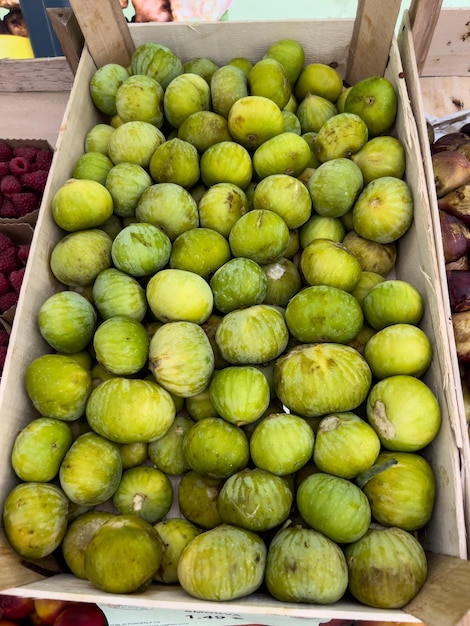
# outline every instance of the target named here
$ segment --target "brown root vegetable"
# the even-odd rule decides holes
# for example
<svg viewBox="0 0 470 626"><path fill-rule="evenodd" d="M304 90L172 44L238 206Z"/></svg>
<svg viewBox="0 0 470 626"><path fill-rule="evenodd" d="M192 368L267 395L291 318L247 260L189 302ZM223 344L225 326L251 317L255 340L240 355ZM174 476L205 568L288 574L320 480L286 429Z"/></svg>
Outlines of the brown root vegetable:
<svg viewBox="0 0 470 626"><path fill-rule="evenodd" d="M431 147L431 154L434 154L438 152L450 150L455 150L462 144L468 142L468 137L465 133L459 132L451 132L443 135L434 141Z"/></svg>
<svg viewBox="0 0 470 626"><path fill-rule="evenodd" d="M465 184L449 192L444 196L438 200L438 208L457 217L465 224L470 227L470 184Z"/></svg>
<svg viewBox="0 0 470 626"><path fill-rule="evenodd" d="M459 130L459 132L466 134L468 136L470 136L470 123L465 123Z"/></svg>
<svg viewBox="0 0 470 626"><path fill-rule="evenodd" d="M470 248L470 229L458 217L439 209L439 215L444 256L445 262L447 263L455 261L466 255Z"/></svg>
<svg viewBox="0 0 470 626"><path fill-rule="evenodd" d="M470 269L470 265L468 255L465 255L452 262L448 263L445 264L445 267L446 271L457 270L468 270Z"/></svg>
<svg viewBox="0 0 470 626"><path fill-rule="evenodd" d="M470 311L465 311L452 314L452 322L454 333L457 355L459 361L465 364L470 363Z"/></svg>
<svg viewBox="0 0 470 626"><path fill-rule="evenodd" d="M439 152L432 155L431 158L437 197L441 198L451 191L470 182L470 161L462 154L455 150L449 150L447 151Z"/></svg>
<svg viewBox="0 0 470 626"><path fill-rule="evenodd" d="M470 310L470 271L466 270L452 270L446 272L449 295L451 310L453 313L462 312Z"/></svg>
<svg viewBox="0 0 470 626"><path fill-rule="evenodd" d="M457 149L457 151L464 155L466 158L470 160L470 138L467 138L467 141L461 144Z"/></svg>

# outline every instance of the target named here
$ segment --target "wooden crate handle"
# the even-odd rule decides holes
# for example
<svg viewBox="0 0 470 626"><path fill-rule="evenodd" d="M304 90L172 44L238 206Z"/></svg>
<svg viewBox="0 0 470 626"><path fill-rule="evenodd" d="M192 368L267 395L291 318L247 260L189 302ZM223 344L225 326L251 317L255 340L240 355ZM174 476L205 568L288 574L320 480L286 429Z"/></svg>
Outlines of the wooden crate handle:
<svg viewBox="0 0 470 626"><path fill-rule="evenodd" d="M72 9L68 8L46 8L47 14L56 35L64 53L64 55L74 75L75 75L77 70L84 43L84 38Z"/></svg>
<svg viewBox="0 0 470 626"><path fill-rule="evenodd" d="M120 3L116 0L70 0L70 4L83 35L90 54L96 65L100 67L108 63L116 63L127 67L130 62L135 46L130 34L126 19L123 13Z"/></svg>
<svg viewBox="0 0 470 626"><path fill-rule="evenodd" d="M415 51L416 61L419 75L423 68L428 54L435 28L438 21L443 0L412 0L409 10L409 16L412 32L413 44Z"/></svg>
<svg viewBox="0 0 470 626"><path fill-rule="evenodd" d="M346 80L349 84L353 84L359 80L368 76L383 75L388 62L391 45L401 5L401 0L359 0L349 55Z"/></svg>

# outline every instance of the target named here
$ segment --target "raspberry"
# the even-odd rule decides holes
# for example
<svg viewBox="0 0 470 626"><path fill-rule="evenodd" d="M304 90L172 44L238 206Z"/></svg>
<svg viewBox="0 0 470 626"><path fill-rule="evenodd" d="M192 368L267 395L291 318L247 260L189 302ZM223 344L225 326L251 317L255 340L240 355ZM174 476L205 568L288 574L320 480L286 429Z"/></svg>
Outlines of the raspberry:
<svg viewBox="0 0 470 626"><path fill-rule="evenodd" d="M37 194L33 192L21 192L13 195L11 199L18 212L20 216L26 215L37 209L39 205L39 200Z"/></svg>
<svg viewBox="0 0 470 626"><path fill-rule="evenodd" d="M44 170L49 171L51 165L53 154L51 150L47 149L42 149L38 151L34 164L37 170Z"/></svg>
<svg viewBox="0 0 470 626"><path fill-rule="evenodd" d="M17 253L18 258L19 262L23 265L26 265L28 259L30 248L30 244L24 244L19 246Z"/></svg>
<svg viewBox="0 0 470 626"><path fill-rule="evenodd" d="M14 291L11 291L6 294L0 297L0 312L3 313L9 309L17 303L18 299L18 293Z"/></svg>
<svg viewBox="0 0 470 626"><path fill-rule="evenodd" d="M0 345L1 347L6 346L8 345L9 339L9 334L4 328L0 328Z"/></svg>
<svg viewBox="0 0 470 626"><path fill-rule="evenodd" d="M7 351L7 346L0 346L0 371L2 371L5 363Z"/></svg>
<svg viewBox="0 0 470 626"><path fill-rule="evenodd" d="M18 212L15 206L10 198L4 197L0 209L0 217L5 218L19 218Z"/></svg>
<svg viewBox="0 0 470 626"><path fill-rule="evenodd" d="M19 177L23 174L31 171L32 167L31 163L23 157L17 156L19 157L15 157L11 160L9 165L11 174L15 175L15 176Z"/></svg>
<svg viewBox="0 0 470 626"><path fill-rule="evenodd" d="M9 275L9 281L14 290L19 293L23 281L25 270L24 266L22 268L12 271Z"/></svg>
<svg viewBox="0 0 470 626"><path fill-rule="evenodd" d="M31 162L34 161L38 152L38 148L31 146L25 145L27 146L18 146L13 149L13 157L22 157Z"/></svg>
<svg viewBox="0 0 470 626"><path fill-rule="evenodd" d="M5 162L0 161L0 179L1 179L5 176L10 173L10 166L8 161L3 161Z"/></svg>
<svg viewBox="0 0 470 626"><path fill-rule="evenodd" d="M34 191L43 192L46 184L48 175L48 171L42 170L37 170L37 171L26 173L21 176L21 181L25 186Z"/></svg>
<svg viewBox="0 0 470 626"><path fill-rule="evenodd" d="M11 248L8 248L0 254L0 272L7 274L17 269L18 269L18 262L16 246Z"/></svg>
<svg viewBox="0 0 470 626"><path fill-rule="evenodd" d="M11 198L12 195L20 192L22 187L21 182L17 177L11 174L9 174L2 178L0 185L0 190L3 195L8 198Z"/></svg>
<svg viewBox="0 0 470 626"><path fill-rule="evenodd" d="M10 161L12 157L12 151L10 147L5 143L1 141L0 142L0 161Z"/></svg>
<svg viewBox="0 0 470 626"><path fill-rule="evenodd" d="M0 273L0 297L9 291L10 291L10 283L6 275L2 273Z"/></svg>
<svg viewBox="0 0 470 626"><path fill-rule="evenodd" d="M6 249L11 247L15 247L15 244L11 238L6 234L2 232L0 232L0 254Z"/></svg>

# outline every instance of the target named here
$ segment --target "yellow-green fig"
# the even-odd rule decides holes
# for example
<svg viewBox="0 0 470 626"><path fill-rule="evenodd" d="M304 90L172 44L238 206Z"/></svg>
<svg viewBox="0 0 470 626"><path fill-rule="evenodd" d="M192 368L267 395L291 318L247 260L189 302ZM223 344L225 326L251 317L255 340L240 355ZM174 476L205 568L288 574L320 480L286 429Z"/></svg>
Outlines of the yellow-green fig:
<svg viewBox="0 0 470 626"><path fill-rule="evenodd" d="M91 372L82 366L75 360L67 355L55 354L45 354L35 358L27 367L25 375L26 392L35 408L42 416L59 419L66 421L74 421L83 415L88 397L92 389Z"/></svg>
<svg viewBox="0 0 470 626"><path fill-rule="evenodd" d="M135 592L146 588L159 568L163 551L163 544L155 528L150 523L134 514L116 516L106 522L96 530L85 551L85 571L86 577L94 585L105 592L122 594Z"/></svg>
<svg viewBox="0 0 470 626"><path fill-rule="evenodd" d="M65 494L58 486L49 483L25 482L17 485L6 496L3 506L3 524L6 537L12 548L21 556L28 559L39 559L49 555L59 546L65 534L67 527L67 517L69 506L69 502Z"/></svg>

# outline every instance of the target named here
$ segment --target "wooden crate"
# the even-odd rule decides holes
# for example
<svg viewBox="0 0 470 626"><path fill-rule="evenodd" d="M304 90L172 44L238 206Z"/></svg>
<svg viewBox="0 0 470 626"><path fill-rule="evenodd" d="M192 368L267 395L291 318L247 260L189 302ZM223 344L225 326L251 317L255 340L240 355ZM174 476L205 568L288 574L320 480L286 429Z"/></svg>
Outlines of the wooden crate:
<svg viewBox="0 0 470 626"><path fill-rule="evenodd" d="M51 146L55 147L58 137L62 121L69 98L74 78L68 62L64 56L55 58L43 58L14 60L0 59L0 138L7 139L43 139L48 141Z"/></svg>
<svg viewBox="0 0 470 626"><path fill-rule="evenodd" d="M431 626L455 626L469 609L467 586L469 567L463 505L461 471L460 426L455 423L454 398L449 392L447 333L440 275L418 135L410 105L397 43L392 34L386 42L385 73L398 91L399 103L396 130L405 147L407 156L406 178L412 190L416 209L414 223L400 244L396 276L414 284L424 296L427 309L421 326L433 340L434 360L424 379L439 398L443 419L441 432L425 453L435 472L438 487L434 516L421 537L429 559L429 577L422 591L404 610L383 611L363 606L346 598L332 606L281 603L259 592L237 601L216 603L194 600L177 587L152 586L142 593L123 596L102 593L87 582L66 574L56 574L59 565L51 558L35 563L24 563L9 547L4 536L0 535L0 587L4 592L25 596L74 599L104 604L168 609L173 612L176 621L191 612L208 611L215 615L258 616L261 622L283 618L290 623L320 623L334 618L371 619L415 623L421 619ZM257 61L272 42L285 37L296 38L304 46L308 60L335 64L343 76L353 81L373 73L384 45L383 31L373 29L373 24L388 23L383 18L393 2L360 2L357 19L206 23L194 24L140 24L129 27L130 45L125 30L115 39L112 32L97 50L87 46L82 56L58 140L56 154L31 247L32 261L29 265L12 332L13 349L8 357L0 391L0 436L6 451L10 449L17 432L31 418L31 408L22 383L25 369L31 360L48 350L37 331L36 318L41 302L60 288L49 270L49 256L53 247L63 234L53 222L49 208L52 196L71 174L73 164L82 153L86 131L102 119L92 104L88 92L89 81L97 67L97 56L106 47L100 63L106 62L118 47L126 55L134 46L147 41L157 41L171 48L184 60L206 55L221 64L236 56L245 56ZM2 499L16 482L7 453L0 457L0 492ZM102 20L87 23L86 2L77 3L76 12L83 11L83 30L101 28ZM378 46L375 55L367 55L368 63L360 63L376 37ZM113 12L118 4L111 0L100 3L100 10ZM364 14L368 9L375 13L375 20Z"/></svg>
<svg viewBox="0 0 470 626"><path fill-rule="evenodd" d="M418 21L412 25L409 12L405 12L398 40L413 112L416 120L421 146L423 164L428 188L431 220L435 231L436 249L441 277L441 283L444 287L443 300L448 336L448 360L449 392L453 397L456 424L460 424L462 434L458 442L462 456L462 478L464 490L464 503L467 531L470 527L470 448L467 423L451 317L451 311L447 288L443 251L440 245L441 233L428 135L427 122L432 121L437 136L445 132L450 132L452 123L456 129L470 118L470 77L469 73L470 43L470 9L441 9L434 30L431 31L426 49L421 52L418 31L423 29L422 18L418 13Z"/></svg>

